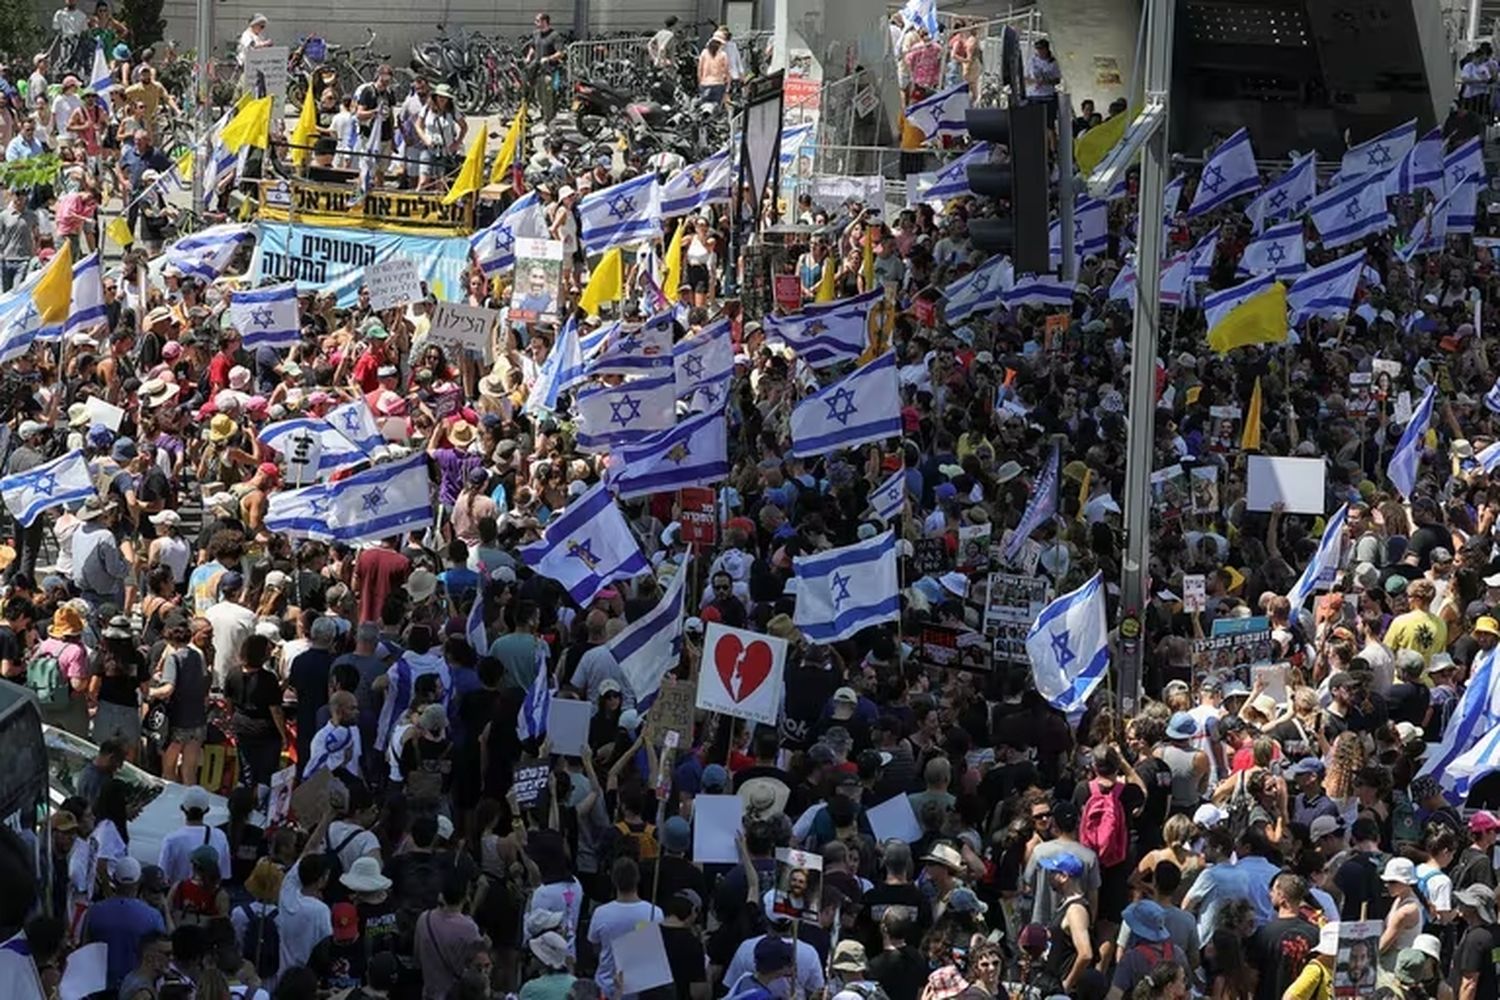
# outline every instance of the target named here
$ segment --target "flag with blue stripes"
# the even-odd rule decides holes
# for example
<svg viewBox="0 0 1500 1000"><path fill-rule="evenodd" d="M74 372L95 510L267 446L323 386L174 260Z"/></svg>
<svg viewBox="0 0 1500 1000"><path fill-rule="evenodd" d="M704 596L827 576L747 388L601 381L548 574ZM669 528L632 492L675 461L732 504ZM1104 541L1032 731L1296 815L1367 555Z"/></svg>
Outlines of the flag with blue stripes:
<svg viewBox="0 0 1500 1000"><path fill-rule="evenodd" d="M1410 195L1419 190L1428 190L1439 196L1445 191L1445 177L1442 130L1434 128L1418 140L1401 158L1386 176L1385 192L1388 197L1399 195Z"/></svg>
<svg viewBox="0 0 1500 1000"><path fill-rule="evenodd" d="M1485 178L1487 171L1483 156L1483 146L1481 137L1476 137L1462 143L1443 158L1443 167L1446 188L1450 191L1471 177Z"/></svg>
<svg viewBox="0 0 1500 1000"><path fill-rule="evenodd" d="M968 168L971 164L984 164L990 162L993 148L990 142L982 141L972 145L960 156L936 172L932 186L923 195L923 200L928 202L943 201L973 194L969 181Z"/></svg>
<svg viewBox="0 0 1500 1000"><path fill-rule="evenodd" d="M970 106L970 85L966 82L961 82L945 90L940 91L914 103L905 109L906 122L922 132L925 141L946 136L959 136L967 134L966 113Z"/></svg>
<svg viewBox="0 0 1500 1000"><path fill-rule="evenodd" d="M1347 316L1361 279L1366 252L1362 249L1314 269L1305 272L1292 283L1288 290L1288 304L1293 325L1313 316L1334 317Z"/></svg>
<svg viewBox="0 0 1500 1000"><path fill-rule="evenodd" d="M1072 306L1076 284L1061 280L1053 275L1027 275L1017 278L1012 287L1002 294L1003 304L1012 309L1027 305L1061 307Z"/></svg>
<svg viewBox="0 0 1500 1000"><path fill-rule="evenodd" d="M1443 732L1442 740L1435 746L1429 746L1417 776L1434 776L1445 790L1461 801L1456 792L1457 779L1468 775L1455 775L1451 769L1456 761L1500 725L1500 656L1500 649L1479 650L1471 668L1468 680Z"/></svg>
<svg viewBox="0 0 1500 1000"><path fill-rule="evenodd" d="M265 521L268 530L352 544L363 541L376 540L429 528L433 521L433 505L425 452L419 452L403 459L380 464L337 481L273 493Z"/></svg>
<svg viewBox="0 0 1500 1000"><path fill-rule="evenodd" d="M255 237L255 227L249 224L223 223L196 232L180 239L165 250L165 263L178 267L184 274L210 282L216 280L228 265L241 245Z"/></svg>
<svg viewBox="0 0 1500 1000"><path fill-rule="evenodd" d="M1333 249L1347 245L1365 237L1387 229L1395 223L1387 209L1383 175L1370 175L1364 178L1353 180L1323 193L1313 199L1307 210L1326 249Z"/></svg>
<svg viewBox="0 0 1500 1000"><path fill-rule="evenodd" d="M1107 249L1109 236L1108 225L1108 206L1105 201L1094 199L1085 195L1078 198L1075 205L1073 224L1075 261L1080 263L1085 256L1098 256ZM1049 228L1050 267L1060 268L1062 263L1062 219L1054 219Z"/></svg>
<svg viewBox="0 0 1500 1000"><path fill-rule="evenodd" d="M600 386L582 389L574 395L572 409L576 416L576 446L581 451L598 453L633 442L674 425L676 412L675 376L669 371L662 375L632 380L611 386Z"/></svg>
<svg viewBox="0 0 1500 1000"><path fill-rule="evenodd" d="M402 721L411 705L415 682L422 676L437 675L446 707L451 704L453 689L451 672L439 645L426 653L417 653L412 650L405 651L386 671L387 687L377 722L374 743L377 750L384 751L397 724Z"/></svg>
<svg viewBox="0 0 1500 1000"><path fill-rule="evenodd" d="M359 167L356 203L362 201L373 190L378 171L383 140L384 115L375 115L372 121L370 133L362 145L362 154Z"/></svg>
<svg viewBox="0 0 1500 1000"><path fill-rule="evenodd" d="M902 433L899 386L894 352L887 351L878 358L806 397L794 407L790 420L793 456L809 457L897 436Z"/></svg>
<svg viewBox="0 0 1500 1000"><path fill-rule="evenodd" d="M82 501L97 494L89 473L87 462L81 450L74 450L58 458L28 470L0 478L0 498L15 520L24 527L29 527L43 511L55 506Z"/></svg>
<svg viewBox="0 0 1500 1000"><path fill-rule="evenodd" d="M318 438L320 449L316 472L318 478L325 478L334 471L368 460L370 456L361 446L345 436L335 425L322 418L308 417L287 419L266 425L258 434L258 440L265 446L283 455L290 454L297 439L310 435Z"/></svg>
<svg viewBox="0 0 1500 1000"><path fill-rule="evenodd" d="M0 363L8 362L27 353L42 334L41 313L33 298L32 288L45 270L36 270L28 277L25 284L0 297Z"/></svg>
<svg viewBox="0 0 1500 1000"><path fill-rule="evenodd" d="M1033 488L1028 504L1001 557L1007 562L1013 562L1033 532L1056 515L1058 507L1060 480L1060 453L1058 444L1054 442L1050 456Z"/></svg>
<svg viewBox="0 0 1500 1000"><path fill-rule="evenodd" d="M1259 187L1259 175L1248 130L1242 128L1213 151L1203 167L1189 212L1189 217L1195 217L1218 208L1241 196L1257 191Z"/></svg>
<svg viewBox="0 0 1500 1000"><path fill-rule="evenodd" d="M1445 194L1439 199L1425 208L1421 216L1414 224L1405 244L1396 252L1399 258L1408 263L1418 254L1440 253L1444 251L1449 230L1448 219L1452 194Z"/></svg>
<svg viewBox="0 0 1500 1000"><path fill-rule="evenodd" d="M879 486L869 494L869 508L875 517L886 522L891 522L900 517L904 510L906 499L906 468L899 468Z"/></svg>
<svg viewBox="0 0 1500 1000"><path fill-rule="evenodd" d="M676 395L680 400L704 388L710 388L719 399L725 398L733 373L733 349L730 319L726 317L716 321L676 343L672 350Z"/></svg>
<svg viewBox="0 0 1500 1000"><path fill-rule="evenodd" d="M706 204L729 202L732 194L732 158L729 150L725 149L697 163L686 166L666 181L661 192L661 214L666 217L673 217L689 213Z"/></svg>
<svg viewBox="0 0 1500 1000"><path fill-rule="evenodd" d="M1205 282L1209 280L1217 257L1219 231L1217 227L1198 241L1188 253L1188 280L1194 282Z"/></svg>
<svg viewBox="0 0 1500 1000"><path fill-rule="evenodd" d="M1163 263L1160 279L1160 303L1180 307L1185 304L1191 282L1191 269L1192 259L1190 251L1178 255Z"/></svg>
<svg viewBox="0 0 1500 1000"><path fill-rule="evenodd" d="M76 332L86 331L105 322L106 314L102 278L102 266L100 254L96 251L74 264L72 271L72 284L68 319L60 330L60 336L68 336ZM43 335L38 339L48 339Z"/></svg>
<svg viewBox="0 0 1500 1000"><path fill-rule="evenodd" d="M528 394L523 408L525 412L535 414L546 411L555 411L560 393L584 377L585 366L579 341L576 317L570 315L546 359L538 370L537 377Z"/></svg>
<svg viewBox="0 0 1500 1000"><path fill-rule="evenodd" d="M1345 504L1328 521L1315 553L1287 595L1293 615L1302 609L1309 597L1321 586L1330 585L1336 575L1341 563L1344 528L1348 508Z"/></svg>
<svg viewBox="0 0 1500 1000"><path fill-rule="evenodd" d="M587 605L598 592L614 580L631 578L650 570L650 565L642 554L624 516L604 483L600 482L587 490L548 521L542 539L519 550L523 561L536 572L561 584L576 604Z"/></svg>
<svg viewBox="0 0 1500 1000"><path fill-rule="evenodd" d="M326 413L324 419L339 431L341 435L368 453L373 454L387 444L386 439L375 422L373 413L366 402L361 399L339 405Z"/></svg>
<svg viewBox="0 0 1500 1000"><path fill-rule="evenodd" d="M945 298L944 317L950 323L963 322L975 313L992 310L1002 304L1004 293L1012 287L1014 282L1013 267L1008 257L994 256L967 274L940 290Z"/></svg>
<svg viewBox="0 0 1500 1000"><path fill-rule="evenodd" d="M1082 715L1088 698L1105 676L1109 661L1106 604L1102 572L1077 589L1054 600L1043 609L1029 631L1025 643L1036 689L1050 705L1074 720Z"/></svg>
<svg viewBox="0 0 1500 1000"><path fill-rule="evenodd" d="M1350 148L1343 154L1339 177L1344 182L1374 174L1383 175L1394 167L1417 142L1417 123L1415 118L1375 137Z"/></svg>
<svg viewBox="0 0 1500 1000"><path fill-rule="evenodd" d="M515 246L517 238L542 238L545 234L544 210L536 191L529 191L513 202L486 228L470 236L470 248L483 273L488 277L513 267L515 262Z"/></svg>
<svg viewBox="0 0 1500 1000"><path fill-rule="evenodd" d="M922 27L926 32L929 38L936 39L939 35L940 27L937 14L937 0L906 0L901 12L902 19L909 26L914 25Z"/></svg>
<svg viewBox="0 0 1500 1000"><path fill-rule="evenodd" d="M1107 294L1107 301L1124 301L1129 303L1133 308L1136 301L1138 279L1135 268L1133 263L1126 263L1121 268L1112 282Z"/></svg>
<svg viewBox="0 0 1500 1000"><path fill-rule="evenodd" d="M782 343L796 351L799 358L815 369L859 358L868 347L870 314L875 305L883 300L884 290L876 289L853 297L805 307L800 312L781 316L765 316L766 343Z"/></svg>
<svg viewBox="0 0 1500 1000"><path fill-rule="evenodd" d="M1295 160L1288 170L1275 179L1247 206L1245 213L1253 222L1253 231L1259 233L1268 225L1299 215L1308 202L1316 195L1316 153L1308 153Z"/></svg>
<svg viewBox="0 0 1500 1000"><path fill-rule="evenodd" d="M1474 785L1481 779L1500 769L1500 724L1496 724L1477 740L1473 746L1450 763L1445 770L1440 782L1453 800L1460 803L1466 799Z"/></svg>
<svg viewBox="0 0 1500 1000"><path fill-rule="evenodd" d="M805 144L813 135L814 124L809 123L784 128L780 134L778 152L780 165L784 175L793 163Z"/></svg>
<svg viewBox="0 0 1500 1000"><path fill-rule="evenodd" d="M465 624L465 636L472 649L480 656L486 655L489 646L485 618L485 601L484 592L486 581L481 579L475 593Z"/></svg>
<svg viewBox="0 0 1500 1000"><path fill-rule="evenodd" d="M1387 468L1387 475L1405 500L1414 493L1423 440L1432 416L1436 390L1436 386L1430 383L1420 402L1403 432Z"/></svg>
<svg viewBox="0 0 1500 1000"><path fill-rule="evenodd" d="M844 640L866 628L899 619L900 608L895 531L888 530L872 538L809 556L794 557L793 564L797 583L793 622L812 643L823 644Z"/></svg>
<svg viewBox="0 0 1500 1000"><path fill-rule="evenodd" d="M7 983L7 992L12 1000L47 1000L48 995L42 987L37 967L32 955L32 950L24 932L19 932L0 944L0 981Z"/></svg>
<svg viewBox="0 0 1500 1000"><path fill-rule="evenodd" d="M542 739L546 734L553 693L551 686L550 672L542 665L537 669L535 678L525 695L517 719L517 737L523 742Z"/></svg>
<svg viewBox="0 0 1500 1000"><path fill-rule="evenodd" d="M1304 224L1300 218L1291 222L1270 227L1247 245L1242 252L1237 271L1239 277L1254 274L1270 273L1278 277L1294 277L1307 271L1305 251Z"/></svg>
<svg viewBox="0 0 1500 1000"><path fill-rule="evenodd" d="M1169 222L1181 209L1181 203L1188 179L1186 174L1177 174L1167 184L1164 192L1163 211L1164 222Z"/></svg>
<svg viewBox="0 0 1500 1000"><path fill-rule="evenodd" d="M617 183L586 196L578 203L582 242L590 254L598 254L615 247L653 239L661 235L660 185L657 173L649 172L639 177Z"/></svg>
<svg viewBox="0 0 1500 1000"><path fill-rule="evenodd" d="M663 597L653 609L629 624L609 642L609 650L619 667L630 697L637 704L647 701L660 690L662 679L680 662L684 620L685 588L690 560L683 556Z"/></svg>
<svg viewBox="0 0 1500 1000"><path fill-rule="evenodd" d="M232 292L229 308L230 323L241 333L244 349L253 350L263 346L283 349L300 343L300 321L296 282L288 283Z"/></svg>
<svg viewBox="0 0 1500 1000"><path fill-rule="evenodd" d="M605 479L622 500L717 482L727 478L730 470L728 447L727 418L722 408L686 419L676 425L615 449Z"/></svg>
<svg viewBox="0 0 1500 1000"><path fill-rule="evenodd" d="M1449 234L1474 234L1475 228L1478 189L1482 178L1471 176L1449 191L1448 196L1447 229Z"/></svg>
<svg viewBox="0 0 1500 1000"><path fill-rule="evenodd" d="M598 355L586 364L586 373L591 376L609 375L643 375L656 373L671 366L674 329L673 317L669 312L649 317L643 324L633 328L619 327L615 336L608 341Z"/></svg>
<svg viewBox="0 0 1500 1000"><path fill-rule="evenodd" d="M615 320L611 322L595 327L587 327L577 333L581 357L585 360L591 360L599 354L624 326L623 321Z"/></svg>
<svg viewBox="0 0 1500 1000"><path fill-rule="evenodd" d="M107 108L113 110L109 91L114 82L109 67L102 40L97 40L92 63L88 88L95 92Z"/></svg>
<svg viewBox="0 0 1500 1000"><path fill-rule="evenodd" d="M1485 473L1491 473L1500 463L1500 441L1496 441L1483 449L1474 456L1473 463ZM1493 412L1495 408L1489 396L1497 391L1493 387L1490 393L1485 397L1485 406Z"/></svg>

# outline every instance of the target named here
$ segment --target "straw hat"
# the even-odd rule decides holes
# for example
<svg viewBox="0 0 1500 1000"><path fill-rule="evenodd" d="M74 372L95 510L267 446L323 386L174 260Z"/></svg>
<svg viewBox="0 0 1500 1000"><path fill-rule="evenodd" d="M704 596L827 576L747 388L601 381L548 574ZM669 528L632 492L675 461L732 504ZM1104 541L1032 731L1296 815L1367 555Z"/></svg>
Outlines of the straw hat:
<svg viewBox="0 0 1500 1000"><path fill-rule="evenodd" d="M48 631L50 636L54 638L64 638L82 635L84 628L84 621L78 611L64 604L55 611Z"/></svg>
<svg viewBox="0 0 1500 1000"><path fill-rule="evenodd" d="M225 414L217 414L211 419L209 427L209 437L212 442L221 443L227 440L237 432L238 428L234 420Z"/></svg>

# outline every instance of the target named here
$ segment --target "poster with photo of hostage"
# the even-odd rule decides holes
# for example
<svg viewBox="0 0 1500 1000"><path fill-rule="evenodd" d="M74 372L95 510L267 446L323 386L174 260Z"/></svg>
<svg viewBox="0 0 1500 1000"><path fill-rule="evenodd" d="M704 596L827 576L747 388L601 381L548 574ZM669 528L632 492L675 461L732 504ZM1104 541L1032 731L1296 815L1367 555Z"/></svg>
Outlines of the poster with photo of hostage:
<svg viewBox="0 0 1500 1000"><path fill-rule="evenodd" d="M776 851L777 871L772 912L812 923L818 923L821 903L823 859L820 854L779 847Z"/></svg>
<svg viewBox="0 0 1500 1000"><path fill-rule="evenodd" d="M1272 663L1274 653L1270 628L1229 635L1218 635L1195 640L1191 654L1192 672L1195 688L1205 676L1216 675L1223 679L1233 679L1244 685L1247 690L1251 687L1252 667Z"/></svg>
<svg viewBox="0 0 1500 1000"><path fill-rule="evenodd" d="M509 320L524 322L556 322L559 314L559 300L562 282L563 246L561 241L521 238L516 239L514 277Z"/></svg>
<svg viewBox="0 0 1500 1000"><path fill-rule="evenodd" d="M1346 921L1338 923L1338 947L1333 986L1335 997L1368 997L1375 991L1379 953L1379 941L1384 925L1378 920Z"/></svg>

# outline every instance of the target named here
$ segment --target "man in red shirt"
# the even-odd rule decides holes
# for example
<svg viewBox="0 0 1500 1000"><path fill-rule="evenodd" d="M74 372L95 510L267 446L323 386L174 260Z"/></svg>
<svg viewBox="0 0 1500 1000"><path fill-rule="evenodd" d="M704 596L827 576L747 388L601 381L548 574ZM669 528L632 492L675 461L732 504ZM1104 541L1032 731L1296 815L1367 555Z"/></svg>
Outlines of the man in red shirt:
<svg viewBox="0 0 1500 1000"><path fill-rule="evenodd" d="M220 349L209 362L209 378L211 390L215 393L229 387L229 370L238 363L236 357L241 341L240 333L232 327L226 327L222 330Z"/></svg>
<svg viewBox="0 0 1500 1000"><path fill-rule="evenodd" d="M354 584L359 600L359 621L380 623L381 610L388 595L404 583L411 569L410 560L398 550L400 538L392 537L384 540L380 546L373 546L361 552L355 564Z"/></svg>
<svg viewBox="0 0 1500 1000"><path fill-rule="evenodd" d="M371 322L362 333L367 341L366 349L355 362L352 372L352 377L364 393L368 394L380 387L379 374L380 368L389 364L387 359L386 342L388 335L386 329L379 322Z"/></svg>

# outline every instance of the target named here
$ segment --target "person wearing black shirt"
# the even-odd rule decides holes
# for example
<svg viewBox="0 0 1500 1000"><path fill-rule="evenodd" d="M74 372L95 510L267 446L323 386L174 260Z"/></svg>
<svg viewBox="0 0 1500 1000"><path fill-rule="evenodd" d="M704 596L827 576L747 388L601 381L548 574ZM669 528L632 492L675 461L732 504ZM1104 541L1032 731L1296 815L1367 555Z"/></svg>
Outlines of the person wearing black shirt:
<svg viewBox="0 0 1500 1000"><path fill-rule="evenodd" d="M24 679L26 638L36 617L36 609L29 599L19 596L7 598L4 605L4 620L0 622L0 677L10 680Z"/></svg>
<svg viewBox="0 0 1500 1000"><path fill-rule="evenodd" d="M1306 879L1291 873L1283 873L1273 880L1269 894L1277 916L1256 931L1249 944L1249 952L1258 975L1254 1000L1279 1000L1299 974L1319 942L1319 930L1301 915L1301 907L1309 899Z"/></svg>
<svg viewBox="0 0 1500 1000"><path fill-rule="evenodd" d="M863 910L861 917L864 928L863 939L870 952L880 949L890 920L899 919L911 938L920 940L933 925L931 905L926 895L912 882L913 856L910 846L900 841L892 841L886 845L882 860L885 879L865 892L862 898Z"/></svg>
<svg viewBox="0 0 1500 1000"><path fill-rule="evenodd" d="M691 828L687 820L679 816L672 816L659 828L661 854L657 858L644 861L641 867L641 879L642 897L664 908L680 893L691 892L700 900L708 894L707 881L701 869L692 863L687 856L692 846Z"/></svg>
<svg viewBox="0 0 1500 1000"><path fill-rule="evenodd" d="M1356 820L1351 830L1352 850L1348 852L1334 874L1334 883L1343 895L1343 912L1364 913L1367 919L1383 919L1390 906L1390 898L1386 893L1380 878L1386 856L1380 850L1380 827L1374 820L1365 815Z"/></svg>
<svg viewBox="0 0 1500 1000"><path fill-rule="evenodd" d="M557 79L565 52L561 39L552 27L550 15L546 13L538 13L534 20L535 29L527 46L526 61L543 123L550 122L556 111Z"/></svg>
<svg viewBox="0 0 1500 1000"><path fill-rule="evenodd" d="M664 897L660 905L666 918L660 924L662 940L673 978L673 984L644 991L639 996L641 1000L708 1000L711 994L706 972L707 962L706 953L695 923L702 909L702 897L693 889L684 889Z"/></svg>
<svg viewBox="0 0 1500 1000"><path fill-rule="evenodd" d="M224 696L232 713L231 728L236 737L238 754L245 765L241 777L248 783L270 783L271 776L278 769L285 730L285 720L282 709L282 690L278 677L264 667L271 655L271 644L264 636L252 635L242 644L242 669L230 673L225 679Z"/></svg>
<svg viewBox="0 0 1500 1000"><path fill-rule="evenodd" d="M881 951L867 964L867 977L880 985L891 1000L916 1000L925 986L930 972L927 961L910 942L920 936L913 922L898 911L890 910L880 921Z"/></svg>
<svg viewBox="0 0 1500 1000"><path fill-rule="evenodd" d="M1495 890L1483 884L1475 884L1453 893L1453 900L1467 927L1454 952L1450 984L1458 1000L1496 1000L1500 993L1500 981L1494 956L1496 948L1500 946L1500 927L1496 926Z"/></svg>

